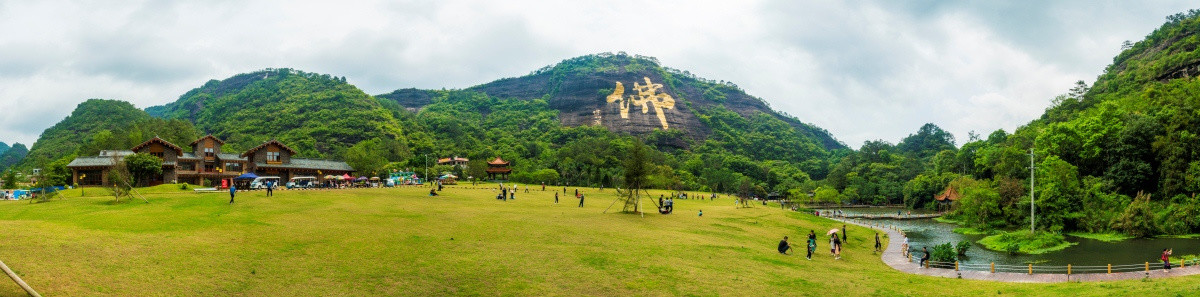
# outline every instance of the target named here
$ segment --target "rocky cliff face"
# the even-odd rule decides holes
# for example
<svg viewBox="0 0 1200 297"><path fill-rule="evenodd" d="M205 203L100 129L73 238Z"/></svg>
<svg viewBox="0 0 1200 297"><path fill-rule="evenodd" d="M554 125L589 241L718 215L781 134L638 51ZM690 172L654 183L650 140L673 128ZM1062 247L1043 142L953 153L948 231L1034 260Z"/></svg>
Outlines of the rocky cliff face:
<svg viewBox="0 0 1200 297"><path fill-rule="evenodd" d="M705 139L712 130L698 119L705 109L721 106L748 118L759 113L770 115L786 122L828 149L846 148L825 131L773 111L761 100L745 93L730 83L707 81L684 72L661 67L653 58L601 54L574 58L524 77L503 79L471 88L494 97L520 99L546 98L551 107L560 111L559 118L563 125L572 126L592 125L605 127L613 131L639 135L667 129L677 129L693 140Z"/></svg>

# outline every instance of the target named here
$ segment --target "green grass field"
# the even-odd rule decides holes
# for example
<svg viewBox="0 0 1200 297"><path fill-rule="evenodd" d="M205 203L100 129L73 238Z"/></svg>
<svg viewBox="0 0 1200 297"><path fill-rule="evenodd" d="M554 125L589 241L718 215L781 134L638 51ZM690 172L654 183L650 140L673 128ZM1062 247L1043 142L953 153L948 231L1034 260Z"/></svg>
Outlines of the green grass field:
<svg viewBox="0 0 1200 297"><path fill-rule="evenodd" d="M402 296L451 295L554 296L925 296L929 295L994 296L1064 295L1079 296L1174 296L1200 293L1200 277L1099 283L1013 284L907 275L889 268L871 251L873 231L851 226L843 260L833 261L823 240L817 257L808 262L801 254L779 255L773 247L786 234L799 246L810 229L820 234L841 224L808 215L764 206L738 210L730 198L708 200L678 200L674 215L601 213L615 198L613 190L581 189L588 195L586 207L578 208L572 192L562 196L560 204L552 204L554 191L518 193L516 201L496 201L494 190L464 189L470 185L447 188L440 197L427 197L428 188L280 191L272 198L261 192L239 194L236 205L227 205L228 194L182 192L166 187L145 190L149 204L138 199L114 205L111 197L71 195L45 203L30 204L26 201L0 201L0 258L45 296L250 296L379 295ZM11 281L0 278L0 296L20 296L24 293ZM89 195L101 195L103 190L89 189Z"/></svg>

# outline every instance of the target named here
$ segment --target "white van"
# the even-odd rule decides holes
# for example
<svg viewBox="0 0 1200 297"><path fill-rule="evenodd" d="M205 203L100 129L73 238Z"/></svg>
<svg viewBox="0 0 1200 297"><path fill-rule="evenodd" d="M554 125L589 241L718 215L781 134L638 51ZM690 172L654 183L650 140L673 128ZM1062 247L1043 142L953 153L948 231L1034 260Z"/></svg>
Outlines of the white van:
<svg viewBox="0 0 1200 297"><path fill-rule="evenodd" d="M267 185L267 182L273 182L276 187L279 187L280 177L274 176L261 176L255 179L251 182L250 189L266 189Z"/></svg>

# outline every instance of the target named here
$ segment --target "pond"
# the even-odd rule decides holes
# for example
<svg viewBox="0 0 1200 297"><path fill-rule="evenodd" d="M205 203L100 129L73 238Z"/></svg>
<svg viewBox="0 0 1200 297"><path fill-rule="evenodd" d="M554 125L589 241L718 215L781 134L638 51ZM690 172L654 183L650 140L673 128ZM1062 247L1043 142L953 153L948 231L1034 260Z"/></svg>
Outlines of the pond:
<svg viewBox="0 0 1200 297"><path fill-rule="evenodd" d="M1200 239L1165 238L1143 239L1133 239L1116 242L1108 242L1071 236L1067 236L1067 241L1079 243L1060 251L1036 255L1009 255L1008 253L988 250L976 242L986 236L982 235L966 235L953 232L957 225L938 222L931 219L911 220L886 220L870 220L872 222L896 226L908 233L910 246L915 250L914 255L919 257L921 248L949 242L955 244L961 241L970 241L972 245L963 261L971 263L991 263L1013 265L1033 264L1038 265L1064 266L1070 264L1078 266L1135 264L1149 262L1153 265L1159 262L1159 256L1163 248L1173 248L1175 256L1190 255L1200 255ZM841 210L847 214L878 214L887 213L894 214L898 211L908 212L897 208L846 208Z"/></svg>

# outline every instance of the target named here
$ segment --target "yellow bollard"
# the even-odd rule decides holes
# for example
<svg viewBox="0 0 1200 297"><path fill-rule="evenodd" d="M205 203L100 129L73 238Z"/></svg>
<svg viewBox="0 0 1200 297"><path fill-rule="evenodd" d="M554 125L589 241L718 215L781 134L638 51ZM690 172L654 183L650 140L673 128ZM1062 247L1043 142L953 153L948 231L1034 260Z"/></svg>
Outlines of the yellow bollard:
<svg viewBox="0 0 1200 297"><path fill-rule="evenodd" d="M959 261L956 261L955 264L955 270L958 271L959 269Z"/></svg>
<svg viewBox="0 0 1200 297"><path fill-rule="evenodd" d="M1145 262L1145 270L1148 274L1149 270L1149 266L1148 262Z"/></svg>
<svg viewBox="0 0 1200 297"><path fill-rule="evenodd" d="M1071 264L1068 264L1067 269L1067 275L1069 276L1071 273Z"/></svg>
<svg viewBox="0 0 1200 297"><path fill-rule="evenodd" d="M1109 274L1113 273L1111 272L1112 268L1110 267L1113 265L1109 264L1108 265L1108 274Z"/></svg>
<svg viewBox="0 0 1200 297"><path fill-rule="evenodd" d="M1029 268L1028 273L1030 275L1032 275L1032 264L1028 264L1028 270Z"/></svg>
<svg viewBox="0 0 1200 297"><path fill-rule="evenodd" d="M991 262L991 267L990 269L991 273L995 273L995 266L994 262Z"/></svg>

